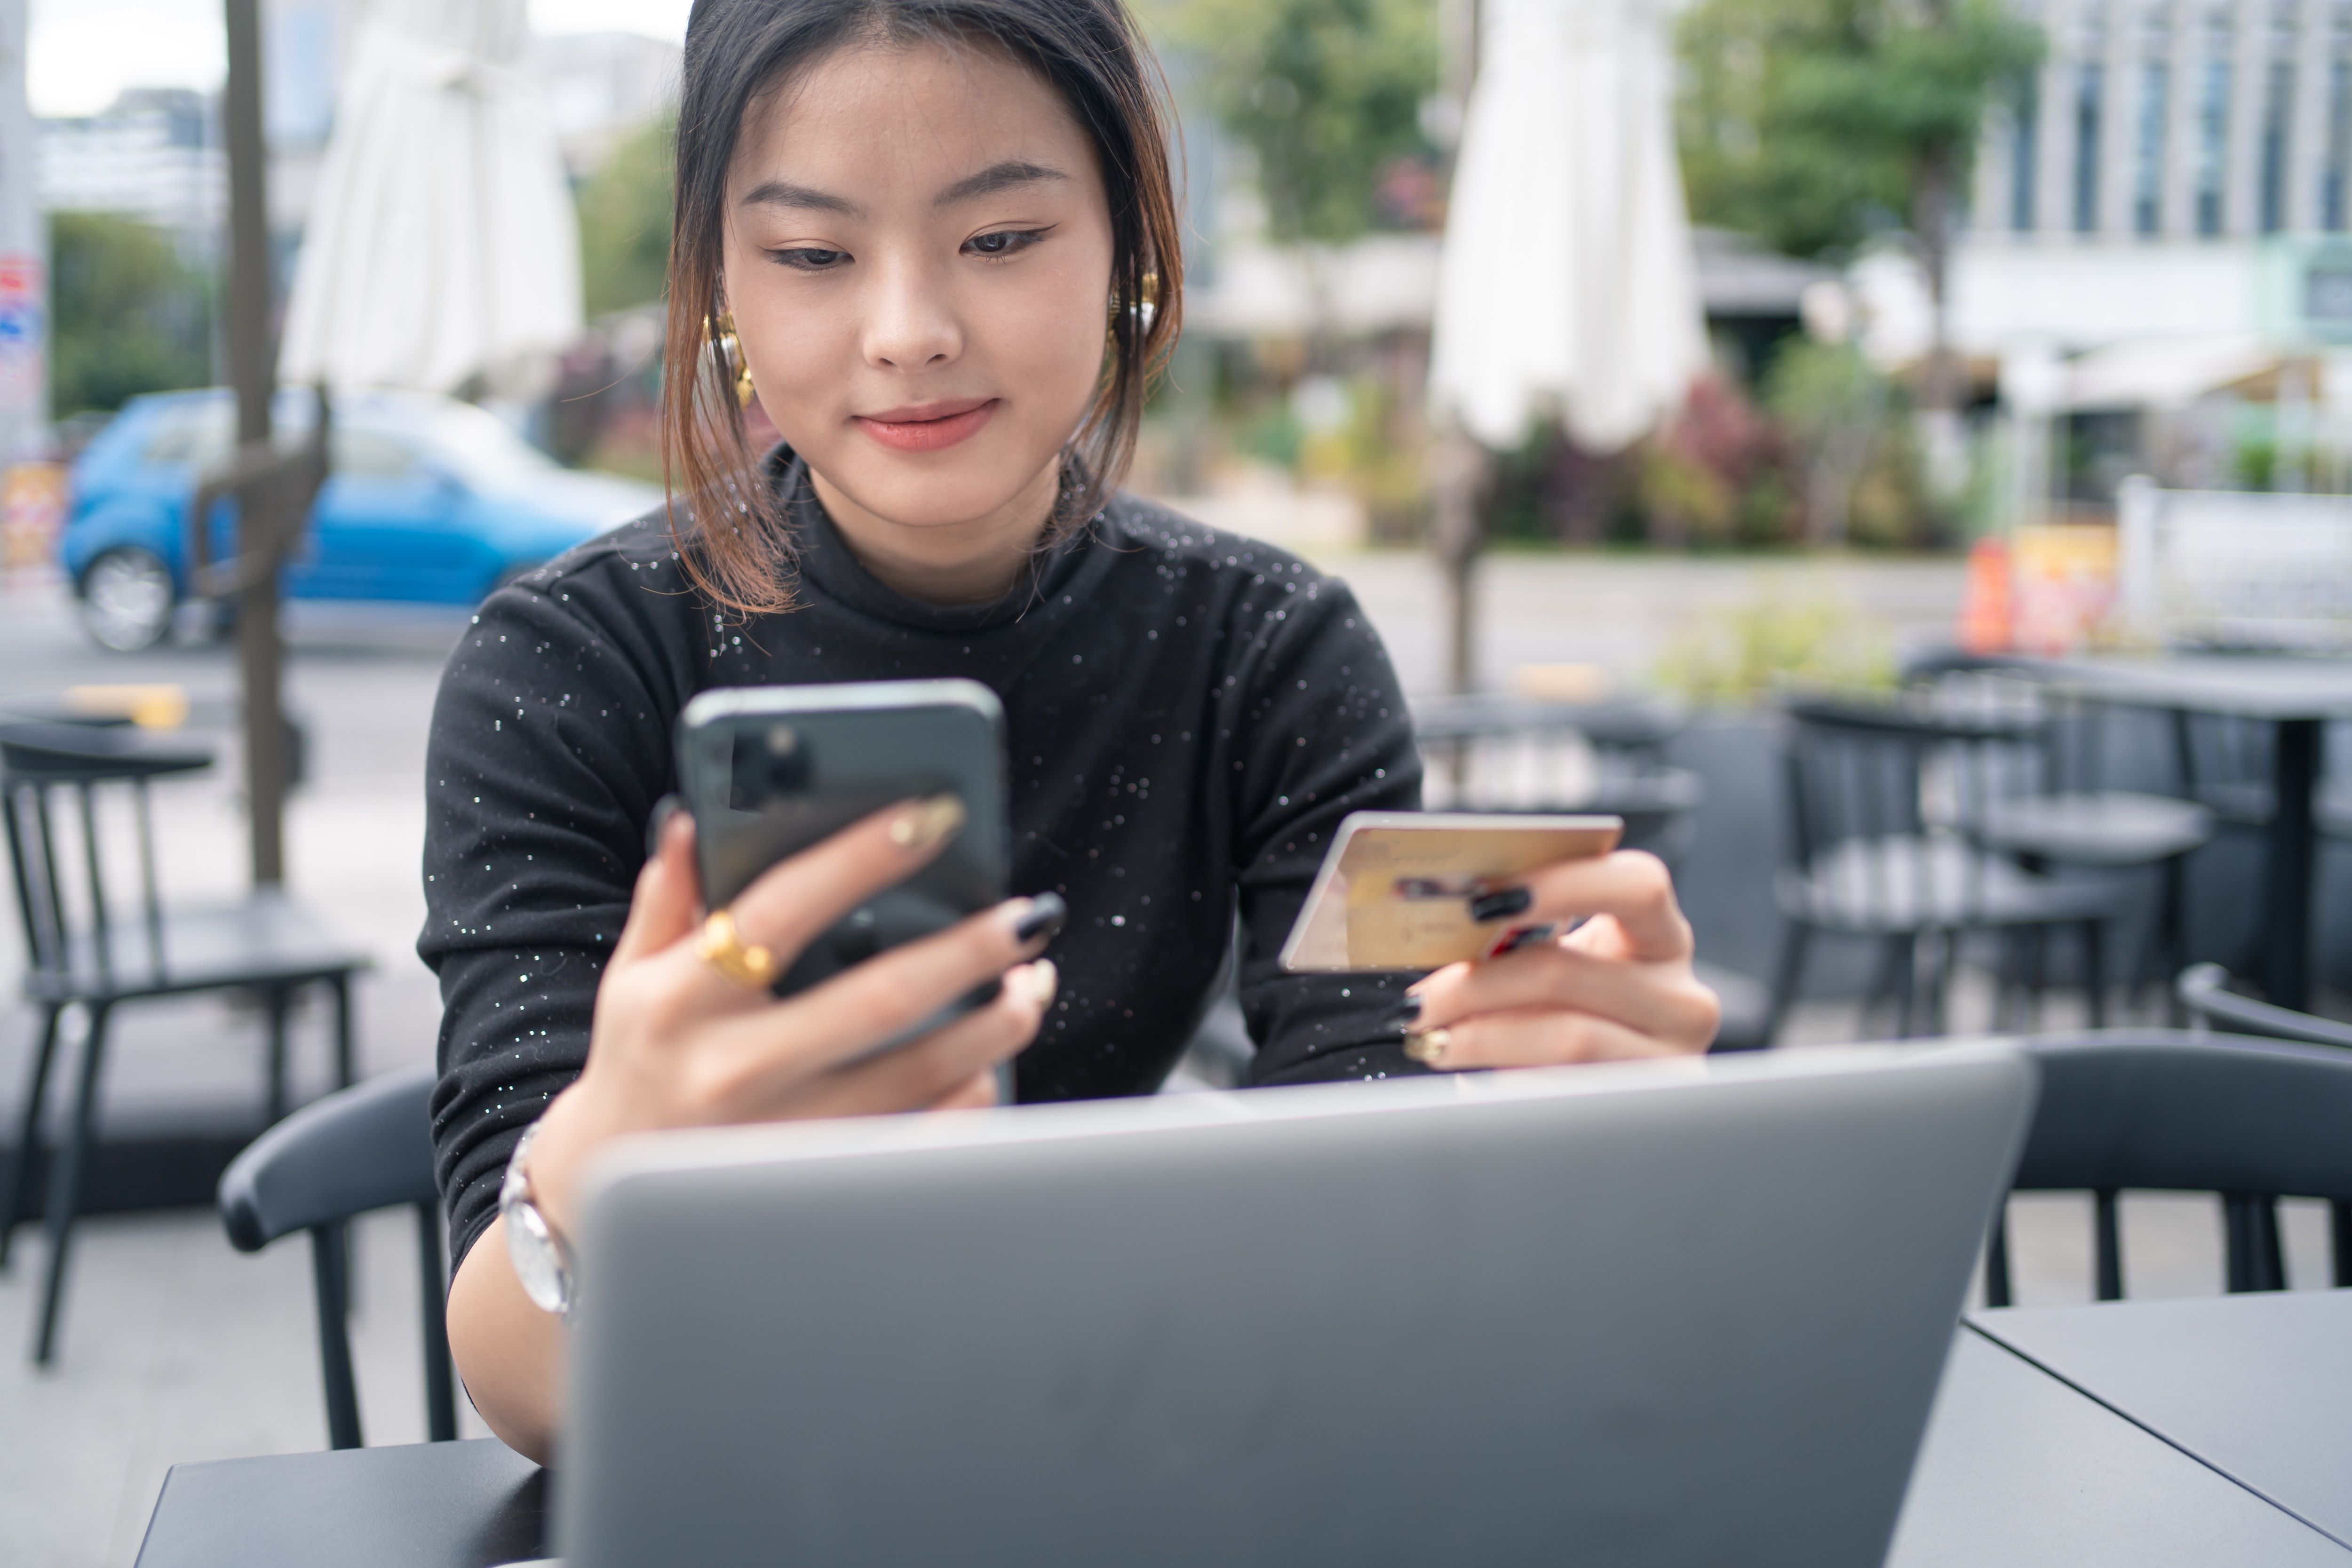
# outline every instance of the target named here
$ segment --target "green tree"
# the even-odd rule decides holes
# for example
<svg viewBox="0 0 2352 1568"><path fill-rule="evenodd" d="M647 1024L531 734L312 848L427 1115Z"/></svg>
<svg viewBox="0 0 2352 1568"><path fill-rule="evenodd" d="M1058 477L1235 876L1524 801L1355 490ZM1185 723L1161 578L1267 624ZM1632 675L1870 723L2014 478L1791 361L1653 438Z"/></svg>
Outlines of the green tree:
<svg viewBox="0 0 2352 1568"><path fill-rule="evenodd" d="M1420 103L1436 87L1438 47L1434 0L1177 0L1169 17L1171 33L1207 64L1206 103L1223 128L1254 153L1273 237L1281 242L1345 243L1370 228L1376 216L1375 184L1381 169L1397 157L1428 151L1418 120Z"/></svg>
<svg viewBox="0 0 2352 1568"><path fill-rule="evenodd" d="M1958 389L1944 339L1948 251L1988 110L2021 87L2042 51L2040 30L2013 14L2005 0L1700 0L1682 19L1676 39L1682 71L1679 132L1686 187L1695 217L1757 235L1793 255L1815 255L1850 247L1877 226L1906 230L1922 267L1934 314L1934 345L1922 402L1930 410L1954 407Z"/></svg>
<svg viewBox="0 0 2352 1568"><path fill-rule="evenodd" d="M672 223L674 123L667 117L649 123L620 141L578 194L584 303L593 317L656 301L664 295Z"/></svg>
<svg viewBox="0 0 2352 1568"><path fill-rule="evenodd" d="M140 219L106 213L60 212L51 215L51 374L53 407L58 416L87 411L110 411L138 394L205 385L210 378L210 289L205 275L183 263L167 235Z"/></svg>

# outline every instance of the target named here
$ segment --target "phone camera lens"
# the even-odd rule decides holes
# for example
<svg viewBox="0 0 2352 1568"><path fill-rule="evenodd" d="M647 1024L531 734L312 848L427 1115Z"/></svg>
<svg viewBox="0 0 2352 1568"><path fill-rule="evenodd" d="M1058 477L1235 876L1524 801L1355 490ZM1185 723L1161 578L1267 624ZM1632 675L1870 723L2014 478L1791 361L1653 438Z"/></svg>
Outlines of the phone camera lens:
<svg viewBox="0 0 2352 1568"><path fill-rule="evenodd" d="M757 812L767 799L803 792L808 785L811 757L795 727L779 722L751 733L739 734L734 743L730 795L730 806L738 811Z"/></svg>

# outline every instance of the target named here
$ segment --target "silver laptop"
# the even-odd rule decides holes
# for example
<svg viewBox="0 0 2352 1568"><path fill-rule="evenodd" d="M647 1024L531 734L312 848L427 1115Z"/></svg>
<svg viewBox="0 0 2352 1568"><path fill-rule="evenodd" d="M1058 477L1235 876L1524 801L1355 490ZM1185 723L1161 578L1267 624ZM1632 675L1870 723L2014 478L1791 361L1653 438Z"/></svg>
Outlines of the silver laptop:
<svg viewBox="0 0 2352 1568"><path fill-rule="evenodd" d="M661 1137L614 1153L580 1226L583 1301L557 1491L558 1544L570 1568L678 1563L1040 1568L1153 1565L1790 1564L1861 1568L1882 1561L1979 1244L2034 1095L2031 1066L1990 1046L1423 1079Z"/></svg>

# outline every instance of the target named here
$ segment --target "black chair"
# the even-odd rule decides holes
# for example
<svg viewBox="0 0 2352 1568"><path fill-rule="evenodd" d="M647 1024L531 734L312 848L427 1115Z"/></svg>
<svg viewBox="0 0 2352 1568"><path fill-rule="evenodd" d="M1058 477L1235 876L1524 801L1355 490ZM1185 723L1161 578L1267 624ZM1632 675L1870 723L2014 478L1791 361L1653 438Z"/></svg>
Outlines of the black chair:
<svg viewBox="0 0 2352 1568"><path fill-rule="evenodd" d="M2330 1200L2333 1279L2339 1287L2352 1284L2352 1057L2326 1047L2162 1030L2115 1030L2035 1038L2025 1043L2041 1069L2041 1094L2011 1190L2091 1192L2094 1195L2096 1295L2103 1301L2123 1297L2117 1195L2122 1189L2218 1193L2222 1197L2227 1237L2225 1285L2232 1293L2285 1288L2273 1202L2282 1194ZM1987 1250L1986 1300L1994 1307L2012 1300L2005 1223L1997 1219Z"/></svg>
<svg viewBox="0 0 2352 1568"><path fill-rule="evenodd" d="M256 1252L292 1230L307 1230L310 1235L320 1358L331 1447L363 1446L348 1330L348 1219L397 1204L414 1206L416 1217L429 1440L448 1442L457 1436L455 1380L446 1328L442 1230L427 1101L437 1075L426 1068L382 1076L314 1101L270 1129L236 1158L219 1183L218 1208L230 1241L241 1251Z"/></svg>
<svg viewBox="0 0 2352 1568"><path fill-rule="evenodd" d="M2202 963L2183 971L2177 982L2177 995L2199 1034L2216 1026L2225 1033L2352 1048L2352 1026L2245 997L2231 991L2231 974L2219 964Z"/></svg>
<svg viewBox="0 0 2352 1568"><path fill-rule="evenodd" d="M1791 859L1775 879L1775 900L1787 921L1767 1038L1776 1032L1799 991L1811 940L1816 933L1874 941L1883 945L1882 963L1864 1011L1891 1000L1898 1036L1941 1032L1947 986L1959 940L1986 931L2005 939L1996 1013L2004 1019L2024 986L2021 938L2033 938L2038 979L2039 938L2055 926L2077 931L2084 951L2092 1022L2103 1023L2102 926L2126 908L2129 889L2112 879L2060 880L2020 867L2009 856L1985 848L1967 831L1960 807L1973 788L1964 783L1996 752L2031 740L2032 725L2012 720L1950 715L1890 701L1795 700L1785 704Z"/></svg>
<svg viewBox="0 0 2352 1568"><path fill-rule="evenodd" d="M2124 873L2153 867L2158 875L2158 900L2146 948L2130 978L2172 975L2187 960L2185 872L2188 857L2214 839L2216 812L2195 800L2112 787L2108 764L2110 713L2105 705L2051 690L2043 681L1997 658L1943 654L1913 662L1906 675L1940 713L2017 725L2020 732L2014 744L1986 746L1974 767L1954 780L1966 795L1956 803L1958 822L1976 841L2037 872L2059 865Z"/></svg>
<svg viewBox="0 0 2352 1568"><path fill-rule="evenodd" d="M167 907L159 894L148 781L208 768L210 751L183 741L159 742L131 729L29 722L0 724L0 815L5 820L28 961L22 990L42 1016L38 1042L31 1057L16 1147L0 1184L0 1268L32 1174L61 1017L77 1007L87 1021L73 1106L61 1152L48 1173L46 1222L48 1253L44 1295L32 1354L42 1364L53 1355L70 1239L95 1131L95 1115L111 1014L124 1004L207 991L251 990L262 996L268 1023L268 1121L284 1114L288 1007L297 986L322 984L334 999L337 1082L352 1082L351 976L369 964L366 954L332 939L314 914L273 890L220 907ZM137 830L142 900L136 914L122 915L110 906L100 798L116 789L129 795ZM62 798L78 830L66 834Z"/></svg>

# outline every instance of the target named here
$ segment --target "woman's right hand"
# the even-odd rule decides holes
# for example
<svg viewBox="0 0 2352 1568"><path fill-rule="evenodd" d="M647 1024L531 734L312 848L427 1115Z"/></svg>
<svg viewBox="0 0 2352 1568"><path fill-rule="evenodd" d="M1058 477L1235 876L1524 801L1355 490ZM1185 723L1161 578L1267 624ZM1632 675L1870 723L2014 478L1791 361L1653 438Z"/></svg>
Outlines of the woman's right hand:
<svg viewBox="0 0 2352 1568"><path fill-rule="evenodd" d="M703 921L691 820L680 812L664 825L597 994L588 1059L581 1077L549 1105L530 1153L533 1201L560 1233L572 1228L581 1171L595 1147L630 1131L993 1104L993 1068L1033 1039L1056 984L1053 964L1036 956L1058 927L1059 900L1013 899L927 938L887 952L783 1000L724 974L697 951ZM903 803L866 817L767 871L730 905L740 941L770 950L780 972L835 921L933 858L961 820L952 797ZM862 1062L855 1058L999 975L1004 980L997 998L917 1040Z"/></svg>
<svg viewBox="0 0 2352 1568"><path fill-rule="evenodd" d="M628 919L598 991L587 1062L579 1079L550 1102L530 1151L528 1173L534 1204L559 1233L574 1234L581 1173L594 1150L617 1136L659 1129L988 1105L995 1100L992 1068L1031 1041L1055 991L1054 966L1036 956L1059 923L1059 899L1012 900L928 938L893 949L787 999L728 977L697 951L703 920L690 822L681 814L667 823L636 885ZM548 1463L562 1415L562 1337L558 1321L528 1299L508 1259L502 1218L495 1218L468 1252L450 1288L447 1317L452 1351L476 1409L509 1447ZM938 802L908 802L865 819L769 870L730 906L741 942L769 949L780 970L835 921L936 855L961 815ZM861 1061L858 1058L998 975L1005 982L996 999L904 1046Z"/></svg>

